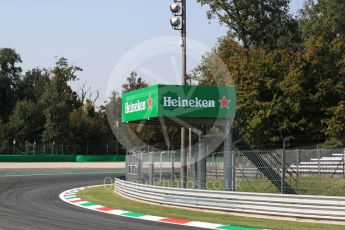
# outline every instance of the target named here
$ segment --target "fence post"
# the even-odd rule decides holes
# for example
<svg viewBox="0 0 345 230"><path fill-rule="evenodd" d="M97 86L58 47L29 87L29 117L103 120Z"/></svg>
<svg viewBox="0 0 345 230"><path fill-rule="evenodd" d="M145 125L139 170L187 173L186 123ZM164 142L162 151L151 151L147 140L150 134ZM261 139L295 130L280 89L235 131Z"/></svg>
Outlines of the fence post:
<svg viewBox="0 0 345 230"><path fill-rule="evenodd" d="M282 160L281 167L281 194L284 194L284 190L285 174L285 144L283 147L282 157L281 162Z"/></svg>
<svg viewBox="0 0 345 230"><path fill-rule="evenodd" d="M107 155L109 155L109 145L107 144L106 148L107 146Z"/></svg>
<svg viewBox="0 0 345 230"><path fill-rule="evenodd" d="M232 191L236 191L236 154L234 150L232 148L231 152L232 150Z"/></svg>
<svg viewBox="0 0 345 230"><path fill-rule="evenodd" d="M161 152L160 155L160 182L161 184L163 179L162 170L162 158L163 152Z"/></svg>
<svg viewBox="0 0 345 230"><path fill-rule="evenodd" d="M296 165L297 169L296 167L297 173L298 175L299 173L299 169L300 159L299 152L300 154L299 149L296 149L297 154L296 155L296 159L297 157L296 161Z"/></svg>
<svg viewBox="0 0 345 230"><path fill-rule="evenodd" d="M344 147L343 154L343 176L345 179L345 149Z"/></svg>
<svg viewBox="0 0 345 230"><path fill-rule="evenodd" d="M321 172L320 165L320 161L321 153L319 148L317 148L318 160L318 173L320 176Z"/></svg>
<svg viewBox="0 0 345 230"><path fill-rule="evenodd" d="M214 159L214 165L216 177L217 180L218 178L218 168L217 161L217 157L215 157L215 154L217 153L213 153L212 156L213 161Z"/></svg>
<svg viewBox="0 0 345 230"><path fill-rule="evenodd" d="M193 153L194 155L193 154L194 165L193 163L194 173L193 177L194 183L193 182L194 188L197 188L198 178L198 156L199 158L198 153L198 149L196 149L196 151L195 149ZM198 147L199 149L199 146Z"/></svg>

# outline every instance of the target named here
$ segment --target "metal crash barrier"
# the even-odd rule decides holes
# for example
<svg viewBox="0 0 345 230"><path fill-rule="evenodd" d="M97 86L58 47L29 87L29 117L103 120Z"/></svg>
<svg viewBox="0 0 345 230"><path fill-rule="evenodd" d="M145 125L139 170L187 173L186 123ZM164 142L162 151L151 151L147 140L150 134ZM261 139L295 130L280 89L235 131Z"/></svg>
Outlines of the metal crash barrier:
<svg viewBox="0 0 345 230"><path fill-rule="evenodd" d="M345 197L316 196L302 195L271 194L265 193L252 193L205 190L187 189L164 187L141 184L115 179L115 191L125 196L147 201L180 206L242 213L268 215L274 216L289 217L306 218L339 221L345 221Z"/></svg>

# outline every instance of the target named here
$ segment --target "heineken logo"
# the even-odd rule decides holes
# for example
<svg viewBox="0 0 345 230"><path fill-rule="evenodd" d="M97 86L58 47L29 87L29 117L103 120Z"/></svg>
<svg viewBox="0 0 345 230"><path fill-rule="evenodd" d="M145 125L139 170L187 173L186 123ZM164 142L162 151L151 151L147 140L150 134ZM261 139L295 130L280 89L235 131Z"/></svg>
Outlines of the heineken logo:
<svg viewBox="0 0 345 230"><path fill-rule="evenodd" d="M152 108L153 98L152 100L151 96L147 99L148 109L151 110Z"/></svg>
<svg viewBox="0 0 345 230"><path fill-rule="evenodd" d="M136 112L138 112L146 110L146 103L145 101L141 101L137 100L137 101L133 103L131 102L126 102L125 105L125 114Z"/></svg>
<svg viewBox="0 0 345 230"><path fill-rule="evenodd" d="M220 107L223 108L227 108L228 109L230 101L231 100L229 100L224 96L220 101L219 99Z"/></svg>
<svg viewBox="0 0 345 230"><path fill-rule="evenodd" d="M163 97L163 106L166 107L183 107L202 108L215 108L216 106L216 102L215 100L211 100L199 99L197 96L193 99L182 99L179 97L175 99L171 97L165 97L167 96ZM224 108L228 109L230 101L225 96L220 100L218 100L220 104L220 108Z"/></svg>
<svg viewBox="0 0 345 230"><path fill-rule="evenodd" d="M151 95L147 100L145 103L145 101L141 101L137 100L137 101L133 103L131 102L126 102L125 105L125 114L136 112L138 112L146 110L146 108L149 110L152 110L153 98L152 100ZM146 102L147 104L147 108L146 106Z"/></svg>
<svg viewBox="0 0 345 230"><path fill-rule="evenodd" d="M200 86L178 85L154 85L148 87L129 92L125 92L122 97L121 118L123 122L141 121L148 120L153 124L159 120L169 118L176 118L189 120L194 118L201 119L210 119L210 123L214 119L233 119L236 114L236 92L234 87L220 86ZM172 119L168 122L179 122L176 120Z"/></svg>
<svg viewBox="0 0 345 230"><path fill-rule="evenodd" d="M179 97L176 99L171 98L173 97L163 97L163 106L166 107L186 107L205 108L214 108L215 106L215 101L213 100L203 100L196 97L193 99L182 99Z"/></svg>
<svg viewBox="0 0 345 230"><path fill-rule="evenodd" d="M216 104L216 100L207 100L196 97L192 99L181 99L181 97L175 98L173 98L168 96L164 96L163 99L163 106L166 107L181 107L202 108L215 108L217 103ZM147 110L152 110L153 100L150 95L150 97L145 101L141 101L137 100L136 102L126 102L125 105L125 114ZM229 108L230 100L228 100L224 95L223 98L219 100L218 100L220 107L220 109L227 109Z"/></svg>

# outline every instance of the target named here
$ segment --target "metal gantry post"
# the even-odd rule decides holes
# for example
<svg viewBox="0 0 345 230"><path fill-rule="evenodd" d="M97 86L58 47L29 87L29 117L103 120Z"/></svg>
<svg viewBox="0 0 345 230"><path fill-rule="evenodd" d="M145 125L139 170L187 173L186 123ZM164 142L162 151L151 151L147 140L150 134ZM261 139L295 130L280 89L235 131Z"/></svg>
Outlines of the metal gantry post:
<svg viewBox="0 0 345 230"><path fill-rule="evenodd" d="M201 134L198 134L198 139L199 137L198 144L198 150L194 151L193 161L194 161L193 167L194 171L194 188L197 188L198 186L198 177L199 179L198 172L198 167L199 151L201 143L200 144L200 139L199 135Z"/></svg>
<svg viewBox="0 0 345 230"><path fill-rule="evenodd" d="M163 176L162 167L163 167L162 162L162 157L164 152L161 152L160 155L160 183L164 182L161 180L163 180Z"/></svg>
<svg viewBox="0 0 345 230"><path fill-rule="evenodd" d="M204 126L201 127L201 132L199 132L199 148L197 164L198 165L197 168L198 174L197 172L198 184L198 188L201 189L206 189L206 146L206 140L205 136L206 132L206 127Z"/></svg>
<svg viewBox="0 0 345 230"><path fill-rule="evenodd" d="M129 164L130 157L129 154L126 154L125 159L125 167L126 175L125 173L126 181L130 180L129 179L129 175L130 171Z"/></svg>
<svg viewBox="0 0 345 230"><path fill-rule="evenodd" d="M140 150L140 159L139 163L140 161L139 174L140 181L142 184L143 180L143 154Z"/></svg>
<svg viewBox="0 0 345 230"><path fill-rule="evenodd" d="M172 185L174 185L175 173L175 168L174 164L175 160L175 152L170 150L171 158L171 181Z"/></svg>
<svg viewBox="0 0 345 230"><path fill-rule="evenodd" d="M154 163L153 154L151 151L149 154L150 167L149 176L150 185L153 185L154 183Z"/></svg>
<svg viewBox="0 0 345 230"><path fill-rule="evenodd" d="M224 151L224 189L228 191L234 191L235 189L235 172L234 174L235 169L234 154L232 150L232 123L231 119L226 121L225 130Z"/></svg>

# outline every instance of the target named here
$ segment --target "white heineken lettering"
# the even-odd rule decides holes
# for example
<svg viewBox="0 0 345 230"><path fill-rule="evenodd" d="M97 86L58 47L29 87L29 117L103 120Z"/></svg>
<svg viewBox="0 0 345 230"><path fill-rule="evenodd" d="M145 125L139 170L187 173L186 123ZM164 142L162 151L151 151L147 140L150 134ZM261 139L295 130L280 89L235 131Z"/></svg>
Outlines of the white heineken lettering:
<svg viewBox="0 0 345 230"><path fill-rule="evenodd" d="M193 100L189 100L189 106L191 107L195 107L195 101Z"/></svg>
<svg viewBox="0 0 345 230"><path fill-rule="evenodd" d="M129 102L131 103L126 102L125 105L125 114L146 110L146 103L145 101L141 101L137 100L137 102L133 103Z"/></svg>
<svg viewBox="0 0 345 230"><path fill-rule="evenodd" d="M178 100L174 99L171 100L171 104L173 107L177 107L178 105Z"/></svg>
<svg viewBox="0 0 345 230"><path fill-rule="evenodd" d="M187 99L183 99L182 102L182 107L188 107L188 100Z"/></svg>
<svg viewBox="0 0 345 230"><path fill-rule="evenodd" d="M209 107L213 107L211 108L217 107L215 105L215 101L214 100L210 100L209 103Z"/></svg>
<svg viewBox="0 0 345 230"><path fill-rule="evenodd" d="M164 101L163 106L166 107L170 107L171 105L171 97L164 97L163 99Z"/></svg>
<svg viewBox="0 0 345 230"><path fill-rule="evenodd" d="M171 98L173 97L163 97L163 106L166 107L183 107L210 108L214 108L215 106L215 101L213 100L203 100L196 97L193 99L182 99L179 97L176 99Z"/></svg>
<svg viewBox="0 0 345 230"><path fill-rule="evenodd" d="M199 100L196 96L195 100L196 104L195 102L195 107L200 108L198 107L203 107L201 103L202 103L202 100ZM204 101L208 102L205 100L204 100ZM205 107L206 107L206 106L205 105Z"/></svg>

